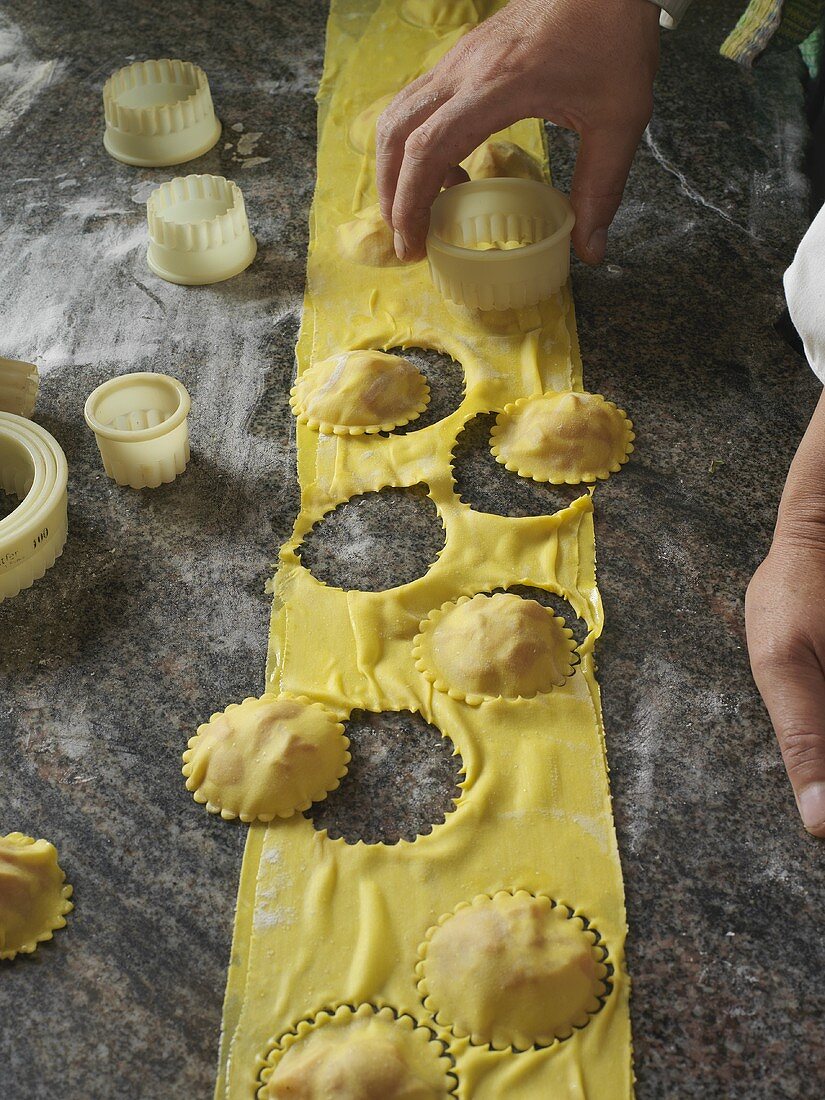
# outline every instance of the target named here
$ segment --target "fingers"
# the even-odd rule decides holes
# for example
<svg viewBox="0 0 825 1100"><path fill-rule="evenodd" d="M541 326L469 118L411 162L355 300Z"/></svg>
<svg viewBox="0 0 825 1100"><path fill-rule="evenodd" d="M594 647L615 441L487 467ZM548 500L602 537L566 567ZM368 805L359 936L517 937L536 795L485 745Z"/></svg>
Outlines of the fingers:
<svg viewBox="0 0 825 1100"><path fill-rule="evenodd" d="M417 260L424 255L431 205L448 177L455 183L460 177L454 168L492 133L511 123L514 119L496 112L496 105L456 94L407 137L396 187L391 219L398 254L400 259Z"/></svg>
<svg viewBox="0 0 825 1100"><path fill-rule="evenodd" d="M825 836L825 674L819 665L803 664L799 658L795 665L774 664L770 669L754 666L754 675L774 726L804 825L813 835Z"/></svg>
<svg viewBox="0 0 825 1100"><path fill-rule="evenodd" d="M439 108L451 96L451 90L440 82L432 80L433 74L428 73L411 84L396 97L379 117L376 128L376 178L381 212L386 221L391 224L392 211L398 177L404 155L405 144L410 134Z"/></svg>
<svg viewBox="0 0 825 1100"><path fill-rule="evenodd" d="M779 643L766 638L757 628L760 619L753 611L753 603L756 598L749 589L748 598L748 641L754 678L765 703L775 730L805 828L814 835L825 837L825 672L815 651L802 642L790 647L784 637Z"/></svg>
<svg viewBox="0 0 825 1100"><path fill-rule="evenodd" d="M639 141L645 128L636 126L629 128L582 132L570 196L576 215L576 222L572 236L574 247L580 259L589 264L599 264L604 257L609 227L621 202L624 189Z"/></svg>

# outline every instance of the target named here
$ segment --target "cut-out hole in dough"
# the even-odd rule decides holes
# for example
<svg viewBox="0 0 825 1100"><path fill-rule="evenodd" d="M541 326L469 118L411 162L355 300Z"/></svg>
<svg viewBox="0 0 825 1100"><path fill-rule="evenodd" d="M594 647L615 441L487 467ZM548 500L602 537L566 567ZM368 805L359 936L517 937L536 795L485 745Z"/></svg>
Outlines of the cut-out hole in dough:
<svg viewBox="0 0 825 1100"><path fill-rule="evenodd" d="M426 486L419 485L409 488L387 488L353 497L322 517L307 535L296 552L304 565L319 581L346 590L382 591L408 583L425 574L445 545L445 532L436 508L428 496Z"/></svg>
<svg viewBox="0 0 825 1100"><path fill-rule="evenodd" d="M592 483L619 470L634 449L632 424L623 411L598 394L568 391L531 395L505 407L491 432L491 450L496 459L509 470L539 482L558 484Z"/></svg>
<svg viewBox="0 0 825 1100"><path fill-rule="evenodd" d="M465 379L462 366L446 353L435 349L417 347L397 348L390 349L392 354L402 356L416 367L426 380L430 393L429 404L415 420L394 430L393 435L410 433L441 421L458 409L463 399L465 390Z"/></svg>
<svg viewBox="0 0 825 1100"><path fill-rule="evenodd" d="M360 840L367 844L394 844L401 840L413 841L418 836L427 834L453 810L460 793L462 762L450 739L416 713L406 711L374 713L355 710L345 727L350 743L351 759L347 776L338 791L306 813L317 829L326 829L332 839L341 837L352 844Z"/></svg>
<svg viewBox="0 0 825 1100"><path fill-rule="evenodd" d="M267 1051L259 1077L257 1100L367 1100L446 1100L454 1095L457 1082L444 1046L431 1031L406 1014L400 1014L389 1008L363 1004L357 1007L345 1005L303 1020L290 1032L276 1040Z"/></svg>
<svg viewBox="0 0 825 1100"><path fill-rule="evenodd" d="M388 432L408 424L418 418L429 402L429 390L425 377L408 358L375 350L366 349L347 351L315 363L299 377L292 390L291 403L297 419L323 434L354 435Z"/></svg>
<svg viewBox="0 0 825 1100"><path fill-rule="evenodd" d="M417 669L440 691L471 705L479 705L489 699L531 698L561 686L574 671L574 642L571 630L546 607L511 593L479 593L472 597L464 596L433 611L421 624L413 649Z"/></svg>
<svg viewBox="0 0 825 1100"><path fill-rule="evenodd" d="M587 491L581 486L556 486L518 477L496 462L490 451L489 438L496 419L496 413L478 415L467 424L459 435L453 453L453 471L458 497L474 510L512 517L526 517L552 514L566 507Z"/></svg>
<svg viewBox="0 0 825 1100"><path fill-rule="evenodd" d="M440 1026L449 1027L457 1037L469 1037L473 1044L518 1051L551 1045L585 1026L600 1009L609 992L607 950L587 921L543 894L534 895L523 890L479 896L442 917L429 931L419 950L419 995Z"/></svg>

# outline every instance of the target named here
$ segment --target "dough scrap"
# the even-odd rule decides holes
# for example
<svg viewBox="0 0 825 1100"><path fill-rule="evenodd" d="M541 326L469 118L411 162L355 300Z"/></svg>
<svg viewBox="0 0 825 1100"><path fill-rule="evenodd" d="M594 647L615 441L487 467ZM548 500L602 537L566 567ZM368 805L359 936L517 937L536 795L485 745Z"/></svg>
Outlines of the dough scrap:
<svg viewBox="0 0 825 1100"><path fill-rule="evenodd" d="M240 817L243 822L289 817L321 799L338 786L347 769L350 757L343 725L324 707L303 697L289 697L266 694L259 698L249 698L213 715L189 741L183 756L185 783L198 803L205 804L208 811L229 819Z"/></svg>
<svg viewBox="0 0 825 1100"><path fill-rule="evenodd" d="M442 917L439 924L430 929L419 950L418 987L425 1006L441 1026L449 1027L457 1037L469 1037L474 1044L521 1051L569 1037L574 1028L582 1028L599 1009L608 991L604 949L599 944L597 935L566 907L555 904L547 895L502 891L491 897L483 894Z"/></svg>
<svg viewBox="0 0 825 1100"><path fill-rule="evenodd" d="M386 432L415 420L429 403L429 387L425 378L415 365L403 357L375 350L356 350L342 353L316 363L299 377L291 392L291 403L297 419L323 434L354 435Z"/></svg>
<svg viewBox="0 0 825 1100"><path fill-rule="evenodd" d="M622 410L598 394L569 391L530 395L506 406L499 415L491 433L491 449L495 459L509 470L542 483L561 484L577 484L604 479L621 468L633 450L633 425Z"/></svg>
<svg viewBox="0 0 825 1100"><path fill-rule="evenodd" d="M573 655L576 645L572 633L563 620L537 602L510 593L466 595L433 611L421 624L413 645L416 667L436 688L455 699L476 705L493 698L530 698L562 685L574 670Z"/></svg>
<svg viewBox="0 0 825 1100"><path fill-rule="evenodd" d="M401 7L401 17L412 25L420 27L450 27L465 24L477 24L486 15L475 0L405 0Z"/></svg>
<svg viewBox="0 0 825 1100"><path fill-rule="evenodd" d="M345 258L355 263L376 267L392 267L401 266L394 249L392 232L382 216L377 202L359 212L354 218L338 226L337 233L338 244Z"/></svg>
<svg viewBox="0 0 825 1100"><path fill-rule="evenodd" d="M515 239L512 238L508 239L498 239L490 242L486 241L481 241L474 243L468 243L465 247L478 251L510 251L515 249L522 248L534 243L532 240L525 238Z"/></svg>
<svg viewBox="0 0 825 1100"><path fill-rule="evenodd" d="M455 1077L449 1073L450 1063L430 1031L420 1026L409 1016L396 1016L389 1008L378 1009L362 1004L357 1010L342 1005L333 1015L325 1011L311 1021L303 1021L296 1030L283 1037L270 1052L261 1076L258 1100L397 1100L443 1100L454 1095Z"/></svg>
<svg viewBox="0 0 825 1100"><path fill-rule="evenodd" d="M374 151L376 142L376 127L377 119L394 98L396 93L389 93L376 100L358 114L349 127L348 140L354 151L364 155Z"/></svg>
<svg viewBox="0 0 825 1100"><path fill-rule="evenodd" d="M17 831L0 837L0 959L12 959L19 953L32 953L40 943L51 939L54 931L67 925L65 917L74 907L71 901L72 887L65 883L65 875L58 863L58 855L54 845L43 839L34 839Z"/></svg>
<svg viewBox="0 0 825 1100"><path fill-rule="evenodd" d="M471 153L463 162L463 166L472 180L490 178L511 178L530 179L546 183L546 178L540 164L520 146L510 141L498 140L488 140Z"/></svg>

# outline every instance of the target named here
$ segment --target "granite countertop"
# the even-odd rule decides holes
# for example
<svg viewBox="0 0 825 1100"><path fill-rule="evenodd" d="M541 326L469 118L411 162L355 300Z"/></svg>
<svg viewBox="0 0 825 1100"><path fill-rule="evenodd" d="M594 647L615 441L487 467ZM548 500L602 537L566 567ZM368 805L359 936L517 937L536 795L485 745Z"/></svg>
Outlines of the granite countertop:
<svg viewBox="0 0 825 1100"><path fill-rule="evenodd" d="M314 183L314 96L323 56L325 4L284 2L70 5L54 0L5 0L0 18L0 318L0 354L37 361L44 379L36 418L63 443L70 466L70 537L63 557L40 583L0 607L0 827L52 839L76 893L68 930L0 972L0 1092L6 1100L207 1097L211 1092L244 829L207 816L183 788L179 757L189 735L213 710L262 690L269 605L263 586L297 507L288 394L303 285L308 207ZM596 494L597 543L607 627L598 651L616 818L627 889L638 1097L815 1099L823 1076L822 846L803 832L768 721L749 677L742 620L745 583L767 547L785 471L816 400L815 379L773 328L782 307L781 276L806 225L807 189L800 171L806 138L798 57L779 53L748 74L715 54L741 3L696 4L679 33L665 37L655 119L638 155L604 267L574 266L574 286L587 386L626 407L637 425L638 449L631 463ZM227 285L183 290L151 277L145 266L144 198L167 171L131 169L110 159L101 147L101 88L106 75L131 58L185 56L206 68L225 132L193 169L229 175L241 184L261 249L252 269ZM106 479L82 414L84 396L113 372L166 369L193 393L193 462L174 485L138 494ZM384 749L400 733L364 725L356 742L360 763L348 797L326 807L323 823L351 837L417 829L443 812L453 794L454 762L431 753L427 730L410 740L398 769ZM408 498L409 523L390 532L381 511L356 508L338 533L330 526L318 569L353 569L343 543L358 528L388 572L415 570L432 531L424 503ZM540 506L499 479L468 434L458 472L466 499L516 515ZM573 140L551 133L556 180L569 184Z"/></svg>

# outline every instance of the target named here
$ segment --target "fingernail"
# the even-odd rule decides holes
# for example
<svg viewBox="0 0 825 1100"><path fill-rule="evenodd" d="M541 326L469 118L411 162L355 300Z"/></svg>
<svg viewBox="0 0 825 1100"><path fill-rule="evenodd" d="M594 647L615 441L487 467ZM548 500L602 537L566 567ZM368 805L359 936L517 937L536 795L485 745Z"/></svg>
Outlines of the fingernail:
<svg viewBox="0 0 825 1100"><path fill-rule="evenodd" d="M601 261L605 255L608 234L606 228L600 227L593 231L588 241L587 249L591 256L596 260Z"/></svg>
<svg viewBox="0 0 825 1100"><path fill-rule="evenodd" d="M404 240L400 233L396 230L394 233L394 248L398 259L403 261L406 257L407 251Z"/></svg>
<svg viewBox="0 0 825 1100"><path fill-rule="evenodd" d="M801 817L806 829L821 829L825 823L825 783L819 782L805 788L799 793L797 801Z"/></svg>

